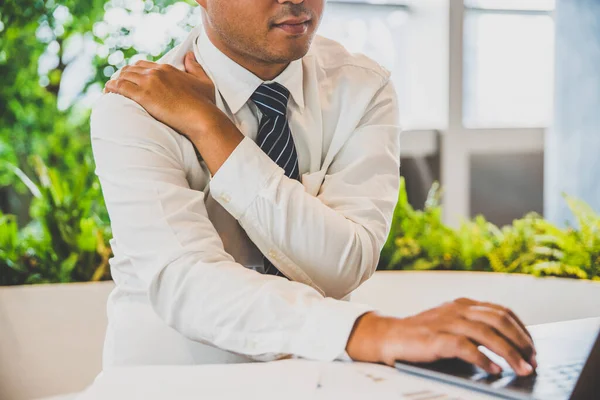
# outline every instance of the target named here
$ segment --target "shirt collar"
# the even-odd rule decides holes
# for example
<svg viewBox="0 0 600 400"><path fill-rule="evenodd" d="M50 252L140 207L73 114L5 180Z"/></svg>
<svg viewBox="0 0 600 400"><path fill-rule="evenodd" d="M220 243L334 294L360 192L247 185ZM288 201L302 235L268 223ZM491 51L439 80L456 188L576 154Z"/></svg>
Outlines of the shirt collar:
<svg viewBox="0 0 600 400"><path fill-rule="evenodd" d="M210 40L202 27L198 31L198 36L194 43L194 51L197 58L201 58L204 62L204 66L208 69L217 89L227 104L232 113L236 114L248 101L256 89L263 83L277 82L289 90L294 101L300 108L304 108L302 59L292 61L283 72L271 81L264 81L222 53Z"/></svg>

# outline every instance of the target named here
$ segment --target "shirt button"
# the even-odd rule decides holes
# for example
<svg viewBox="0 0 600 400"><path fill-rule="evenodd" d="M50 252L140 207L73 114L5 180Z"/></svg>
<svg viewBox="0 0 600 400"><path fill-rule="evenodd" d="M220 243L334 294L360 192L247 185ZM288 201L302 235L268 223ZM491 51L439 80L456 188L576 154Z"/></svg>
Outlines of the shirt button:
<svg viewBox="0 0 600 400"><path fill-rule="evenodd" d="M222 194L220 197L221 201L225 203L226 204L227 204L231 201L231 197L227 194Z"/></svg>

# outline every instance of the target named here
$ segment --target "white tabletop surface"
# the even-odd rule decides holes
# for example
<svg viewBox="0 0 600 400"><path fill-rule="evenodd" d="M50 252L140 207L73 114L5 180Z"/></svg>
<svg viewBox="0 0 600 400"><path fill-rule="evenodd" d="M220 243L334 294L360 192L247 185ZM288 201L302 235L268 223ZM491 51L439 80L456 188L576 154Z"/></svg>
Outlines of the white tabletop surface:
<svg viewBox="0 0 600 400"><path fill-rule="evenodd" d="M492 397L401 373L394 369L379 365L356 363L324 363L301 360L285 360L271 363L188 366L157 366L118 368L103 372L89 388L77 399L82 400L115 399L196 399L200 398L223 399L398 399L431 398L447 400L484 400ZM528 325L600 316L600 284L591 282L557 279L540 279L529 276L481 273L381 272L355 292L352 301L369 303L392 315L402 316L412 314L458 297L466 297L503 304L513 309ZM422 391L424 395L412 395Z"/></svg>
<svg viewBox="0 0 600 400"><path fill-rule="evenodd" d="M220 399L301 400L312 399L316 400L391 399L398 400L419 398L453 400L486 400L492 397L439 383L433 383L424 379L401 373L394 369L385 366L361 363L326 363L302 360L285 360L267 363L181 367L175 366L157 366L116 368L102 373L91 387L76 400L124 399L131 400L154 400Z"/></svg>

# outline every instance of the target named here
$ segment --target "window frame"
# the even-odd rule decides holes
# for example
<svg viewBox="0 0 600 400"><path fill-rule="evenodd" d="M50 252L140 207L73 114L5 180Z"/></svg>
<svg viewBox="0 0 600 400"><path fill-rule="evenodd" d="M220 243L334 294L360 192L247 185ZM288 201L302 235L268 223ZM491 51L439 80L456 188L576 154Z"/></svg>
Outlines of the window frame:
<svg viewBox="0 0 600 400"><path fill-rule="evenodd" d="M445 188L443 203L443 221L453 227L458 226L463 218L470 216L470 196L471 192L470 181L470 159L472 155L495 154L543 153L545 144L545 134L547 127L522 128L518 127L492 128L466 128L463 123L464 93L464 26L466 7L463 0L449 0L449 103L448 128L440 133L441 137L439 151L440 157L441 181ZM508 10L493 10L485 9L484 12L521 13L532 13L525 10L512 11ZM551 14L551 11L535 11L536 14Z"/></svg>

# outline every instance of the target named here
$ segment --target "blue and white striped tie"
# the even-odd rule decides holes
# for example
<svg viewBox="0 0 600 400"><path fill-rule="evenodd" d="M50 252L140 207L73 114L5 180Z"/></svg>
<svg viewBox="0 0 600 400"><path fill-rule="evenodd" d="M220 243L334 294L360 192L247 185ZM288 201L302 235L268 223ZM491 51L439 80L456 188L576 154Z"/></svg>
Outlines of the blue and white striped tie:
<svg viewBox="0 0 600 400"><path fill-rule="evenodd" d="M254 93L251 98L263 115L260 122L256 142L263 151L277 164L285 171L285 175L292 179L299 180L300 176L298 166L298 158L294 142L287 119L287 106L290 94L288 90L283 86L275 82L267 84L262 84ZM264 265L266 274L282 276L281 272L264 256Z"/></svg>

